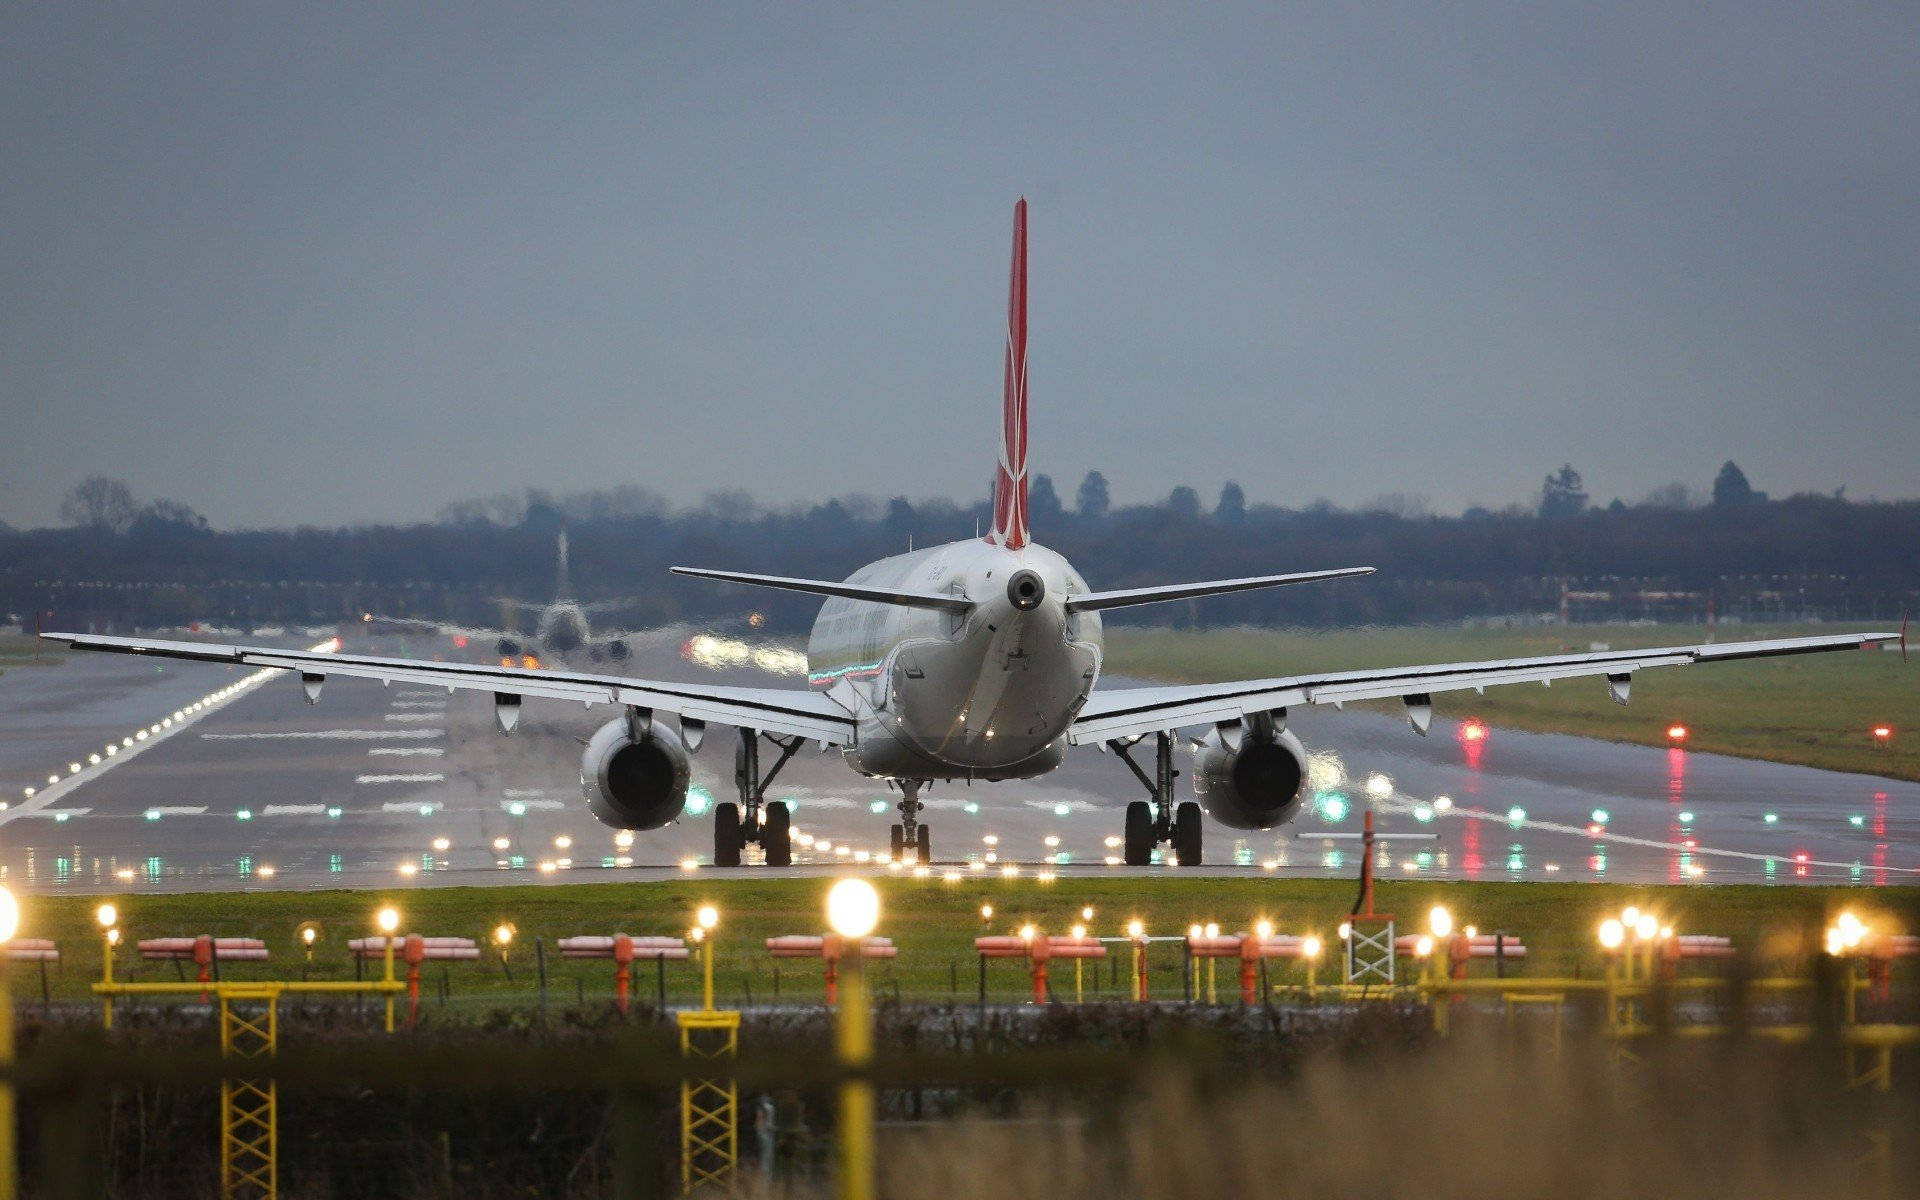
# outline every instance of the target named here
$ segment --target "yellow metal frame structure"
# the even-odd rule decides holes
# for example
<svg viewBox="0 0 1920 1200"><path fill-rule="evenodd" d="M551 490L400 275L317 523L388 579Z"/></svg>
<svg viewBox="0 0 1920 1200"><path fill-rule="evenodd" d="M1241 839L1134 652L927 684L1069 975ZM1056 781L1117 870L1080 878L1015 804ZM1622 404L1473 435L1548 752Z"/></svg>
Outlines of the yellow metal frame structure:
<svg viewBox="0 0 1920 1200"><path fill-rule="evenodd" d="M1349 917L1349 935L1345 943L1345 986L1348 990L1363 989L1383 989L1389 996L1396 988L1396 970L1395 923L1393 917L1382 914L1357 914Z"/></svg>
<svg viewBox="0 0 1920 1200"><path fill-rule="evenodd" d="M738 1163L738 1093L735 1078L716 1069L714 1073L683 1079L681 1086L681 1179L685 1195L707 1187L730 1192ZM740 1020L739 1011L706 1009L676 1013L684 1059L716 1063L737 1058Z"/></svg>
<svg viewBox="0 0 1920 1200"><path fill-rule="evenodd" d="M277 1083L230 1077L221 1080L221 1193L223 1200L271 1199L277 1195ZM225 984L219 990L221 1050L224 1056L238 1058L271 1058L277 1050L277 988L271 985Z"/></svg>
<svg viewBox="0 0 1920 1200"><path fill-rule="evenodd" d="M249 1059L270 1058L277 1050L277 1009L280 995L289 992L311 994L384 993L388 1005L387 1030L392 1031L392 1003L405 984L390 977L371 981L315 981L114 983L109 974L91 987L102 998L105 1027L112 1028L112 1003L117 997L212 994L218 999L220 1046L224 1056ZM221 1200L274 1200L277 1195L277 1085L232 1076L222 1080L220 1125L222 1177Z"/></svg>

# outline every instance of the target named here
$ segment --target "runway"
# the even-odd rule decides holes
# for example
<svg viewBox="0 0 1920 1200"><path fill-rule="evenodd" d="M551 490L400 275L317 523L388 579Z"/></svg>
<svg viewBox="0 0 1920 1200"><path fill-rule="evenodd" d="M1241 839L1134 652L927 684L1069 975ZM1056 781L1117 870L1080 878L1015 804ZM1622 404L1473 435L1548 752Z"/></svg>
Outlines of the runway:
<svg viewBox="0 0 1920 1200"><path fill-rule="evenodd" d="M486 696L336 678L312 707L293 676L75 652L63 666L8 670L0 686L0 872L27 890L174 891L237 888L388 887L655 878L704 866L712 847L706 804L732 796L733 735L716 727L694 762L695 799L680 824L625 840L592 820L578 791L578 745L616 711L530 700L519 732L499 735ZM1386 875L1449 879L1900 884L1920 882L1920 785L1732 758L1495 729L1484 742L1463 742L1445 710L1424 740L1397 718L1361 711L1298 713L1291 725L1314 754L1316 794L1292 825L1260 834L1206 824L1207 872L1351 878L1357 833L1363 803L1374 802L1382 830L1431 838L1386 843L1380 864ZM935 786L927 797L938 871L1172 874L1175 867L1115 867L1123 804L1144 794L1123 764L1091 748L1076 749L1061 770L1039 781ZM884 849L894 795L829 754L805 749L782 773L769 794L795 803L796 871L856 867ZM776 687L800 682L743 663L711 670L686 655L687 629L636 636L626 674ZM453 656L451 645L437 639L351 636L352 652Z"/></svg>

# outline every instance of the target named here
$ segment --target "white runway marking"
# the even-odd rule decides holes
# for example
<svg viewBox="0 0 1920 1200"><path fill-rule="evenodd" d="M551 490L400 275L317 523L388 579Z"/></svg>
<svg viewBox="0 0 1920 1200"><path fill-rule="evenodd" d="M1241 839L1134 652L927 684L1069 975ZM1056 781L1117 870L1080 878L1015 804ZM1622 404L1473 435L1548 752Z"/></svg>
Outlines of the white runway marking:
<svg viewBox="0 0 1920 1200"><path fill-rule="evenodd" d="M443 807L442 803L435 801L417 803L401 802L387 802L382 805L382 812L392 812L425 815L440 811Z"/></svg>
<svg viewBox="0 0 1920 1200"><path fill-rule="evenodd" d="M54 808L48 807L16 814L23 818L49 818L58 821L86 815L92 811L90 807L67 808Z"/></svg>
<svg viewBox="0 0 1920 1200"><path fill-rule="evenodd" d="M154 806L143 811L146 818L155 820L167 816L196 816L205 814L208 810L206 806Z"/></svg>
<svg viewBox="0 0 1920 1200"><path fill-rule="evenodd" d="M262 809L262 816L321 815L327 810L325 804L271 804Z"/></svg>
<svg viewBox="0 0 1920 1200"><path fill-rule="evenodd" d="M528 800L502 801L501 808L510 812L516 804L525 809L558 810L568 807L562 802L557 800L543 799L532 799Z"/></svg>
<svg viewBox="0 0 1920 1200"><path fill-rule="evenodd" d="M179 715L149 726L145 735L129 746L117 747L101 759L38 790L34 796L0 813L0 825L49 809L53 801L131 759L208 716L225 708L282 673L278 668L263 668L240 678L193 704L176 711ZM312 653L330 652L339 645L335 638L309 648Z"/></svg>
<svg viewBox="0 0 1920 1200"><path fill-rule="evenodd" d="M542 797L549 795L548 789L505 789L502 794L511 799L518 799Z"/></svg>
<svg viewBox="0 0 1920 1200"><path fill-rule="evenodd" d="M435 721L444 719L444 714L435 712L405 712L393 713L384 714L384 719L391 722L418 722Z"/></svg>
<svg viewBox="0 0 1920 1200"><path fill-rule="evenodd" d="M390 707L398 709L444 709L448 703L444 697L436 699L396 699L391 702Z"/></svg>
<svg viewBox="0 0 1920 1200"><path fill-rule="evenodd" d="M373 747L368 750L368 756L416 756L437 757L445 755L445 749L441 747Z"/></svg>
<svg viewBox="0 0 1920 1200"><path fill-rule="evenodd" d="M419 730L337 729L333 730L227 733L201 733L200 738L207 740L381 740L424 739L444 736L445 729Z"/></svg>
<svg viewBox="0 0 1920 1200"><path fill-rule="evenodd" d="M403 698L426 697L440 697L446 695L441 689L425 688L398 689L393 695Z"/></svg>
<svg viewBox="0 0 1920 1200"><path fill-rule="evenodd" d="M355 782L359 784L413 783L423 783L444 782L446 775L439 773L400 773L396 774L363 774L356 776Z"/></svg>

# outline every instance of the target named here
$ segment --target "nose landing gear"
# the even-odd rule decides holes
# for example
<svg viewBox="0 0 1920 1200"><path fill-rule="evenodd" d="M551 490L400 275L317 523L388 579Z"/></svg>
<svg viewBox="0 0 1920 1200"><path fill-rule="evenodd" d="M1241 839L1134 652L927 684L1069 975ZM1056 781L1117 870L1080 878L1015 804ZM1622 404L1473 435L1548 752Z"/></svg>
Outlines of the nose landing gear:
<svg viewBox="0 0 1920 1200"><path fill-rule="evenodd" d="M742 850L749 842L762 846L767 866L782 867L791 865L791 807L783 802L764 803L764 793L782 767L805 743L800 737L781 738L747 729L740 729L741 741L736 756L735 773L740 802L725 802L715 805L714 862L717 866L736 867L741 865ZM765 775L760 773L758 745L762 736L782 751Z"/></svg>
<svg viewBox="0 0 1920 1200"><path fill-rule="evenodd" d="M925 780L898 780L903 796L897 807L903 821L890 827L890 849L893 862L902 862L910 854L919 865L931 864L930 828L918 821L918 814L926 807L918 798L919 790L927 785Z"/></svg>
<svg viewBox="0 0 1920 1200"><path fill-rule="evenodd" d="M1172 736L1169 731L1156 734L1155 774L1150 778L1128 753L1135 741L1111 740L1106 744L1123 761L1147 789L1152 801L1135 801L1128 804L1124 829L1124 862L1131 866L1149 866L1155 846L1169 843L1179 866L1198 866L1203 855L1200 805L1191 801L1173 803L1174 781L1179 773L1172 766Z"/></svg>

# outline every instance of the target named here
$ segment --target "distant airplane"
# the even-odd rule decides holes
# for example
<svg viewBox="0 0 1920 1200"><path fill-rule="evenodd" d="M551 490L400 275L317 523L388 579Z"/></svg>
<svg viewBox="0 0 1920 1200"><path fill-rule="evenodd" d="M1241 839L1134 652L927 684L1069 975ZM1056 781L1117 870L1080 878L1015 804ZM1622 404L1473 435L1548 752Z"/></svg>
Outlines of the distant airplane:
<svg viewBox="0 0 1920 1200"><path fill-rule="evenodd" d="M1117 590L1094 591L1061 555L1030 541L1027 520L1027 204L1015 206L1001 432L990 534L879 560L840 582L677 567L680 574L825 596L808 645L810 691L675 684L601 675L73 634L45 635L77 647L299 671L312 701L328 674L491 692L502 731L515 727L524 697L620 705L626 712L597 731L582 754L582 787L593 815L616 829L656 829L682 816L689 783L689 762L710 723L735 727L738 801L715 805L714 863L738 866L744 845L758 843L772 866L791 863L790 809L764 798L772 778L809 740L840 751L852 769L898 787L900 822L890 829L893 856L932 860L920 794L932 781L1024 779L1060 766L1069 746L1091 744L1115 751L1150 797L1127 804L1124 862L1142 866L1166 843L1181 866L1202 861L1201 809L1230 828L1264 830L1287 823L1302 807L1307 755L1286 722L1293 707L1399 698L1416 733L1429 731L1433 693L1588 676L1604 677L1614 701L1627 703L1633 672L1644 668L1870 647L1899 638L1895 633L1810 637L1324 673L1214 684L1101 689L1102 613L1110 609L1370 574L1361 567ZM1176 802L1173 750L1179 732L1192 731L1196 802ZM1155 753L1149 772L1129 751L1150 739ZM770 767L760 765L763 741L778 751Z"/></svg>
<svg viewBox="0 0 1920 1200"><path fill-rule="evenodd" d="M393 617L375 613L364 614L365 623L419 628L473 641L490 643L503 660L519 660L529 655L550 661L572 662L581 656L592 662L625 662L630 656L630 646L618 636L595 639L588 620L588 613L611 611L632 605L627 599L604 600L583 604L573 597L569 574L569 542L564 528L557 534L557 574L554 599L545 603L500 598L502 607L537 614L532 639L514 629L464 627L453 623L416 618Z"/></svg>

